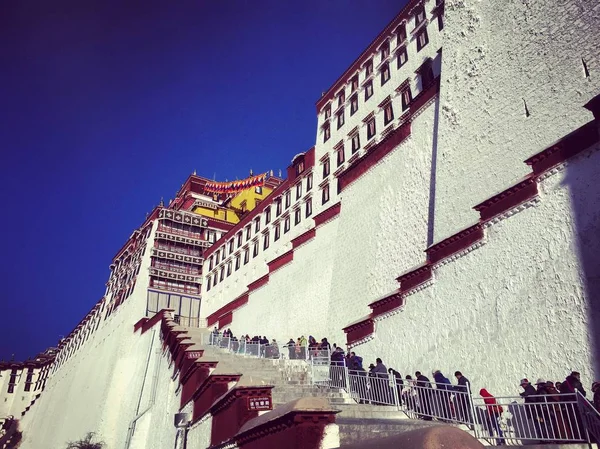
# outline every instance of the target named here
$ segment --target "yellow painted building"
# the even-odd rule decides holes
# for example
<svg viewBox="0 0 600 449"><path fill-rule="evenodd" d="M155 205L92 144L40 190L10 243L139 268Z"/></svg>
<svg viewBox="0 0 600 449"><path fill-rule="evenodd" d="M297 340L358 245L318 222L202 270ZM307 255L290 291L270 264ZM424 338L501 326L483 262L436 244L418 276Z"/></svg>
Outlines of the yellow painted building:
<svg viewBox="0 0 600 449"><path fill-rule="evenodd" d="M261 187L253 187L242 191L233 197L224 201L222 204L212 203L205 206L199 205L194 208L193 212L204 216L217 219L228 222L232 224L237 224L246 213L252 210L274 190L270 187L265 186Z"/></svg>

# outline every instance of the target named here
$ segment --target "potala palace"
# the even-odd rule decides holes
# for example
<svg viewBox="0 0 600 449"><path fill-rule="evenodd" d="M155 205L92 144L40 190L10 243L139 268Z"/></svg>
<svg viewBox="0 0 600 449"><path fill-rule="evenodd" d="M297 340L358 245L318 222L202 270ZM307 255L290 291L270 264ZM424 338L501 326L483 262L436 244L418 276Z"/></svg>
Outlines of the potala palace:
<svg viewBox="0 0 600 449"><path fill-rule="evenodd" d="M217 182L192 173L172 200L158 205L114 255L105 294L65 339L28 362L0 362L0 419L6 417L0 439L1 448L59 449L93 431L108 449L172 448L298 448L379 447L368 438L400 438L407 432L423 432L461 447L503 444L583 444L600 438L600 415L593 409L591 384L600 379L600 61L600 3L595 0L411 0L315 103L318 121L313 148L289 148L290 164L285 173L254 174L239 182ZM521 379L563 381L572 372L579 372L586 399L576 388L534 419L519 395ZM362 356L365 374L354 374L346 365L334 366L332 352L301 347L296 358L284 343L313 335ZM438 384L412 384L405 378L419 370L433 382L437 369L452 381L446 397ZM240 337L266 336L280 344L271 357ZM397 385L395 375L371 376L368 366L379 358L406 379ZM468 399L457 388L456 370L469 378ZM492 410L479 391L487 389L503 408ZM468 404L468 415L459 413L460 404Z"/></svg>

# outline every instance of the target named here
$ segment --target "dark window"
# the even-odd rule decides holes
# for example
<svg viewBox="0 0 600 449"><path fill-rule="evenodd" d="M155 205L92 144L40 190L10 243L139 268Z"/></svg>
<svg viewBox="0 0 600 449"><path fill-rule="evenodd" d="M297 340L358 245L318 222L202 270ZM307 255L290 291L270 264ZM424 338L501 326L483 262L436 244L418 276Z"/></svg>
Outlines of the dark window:
<svg viewBox="0 0 600 449"><path fill-rule="evenodd" d="M375 136L376 132L376 128L375 117L372 117L367 123L367 136L368 140L369 140Z"/></svg>
<svg viewBox="0 0 600 449"><path fill-rule="evenodd" d="M408 108L412 100L412 96L410 86L407 86L402 92L402 108L403 112Z"/></svg>
<svg viewBox="0 0 600 449"><path fill-rule="evenodd" d="M425 19L425 10L424 6L420 6L417 10L415 16L415 26L417 26L422 23Z"/></svg>
<svg viewBox="0 0 600 449"><path fill-rule="evenodd" d="M258 195L262 195L262 186L256 186L255 189L255 193L260 194Z"/></svg>
<svg viewBox="0 0 600 449"><path fill-rule="evenodd" d="M359 81L358 75L356 75L352 78L351 83L351 92L355 92L358 89Z"/></svg>
<svg viewBox="0 0 600 449"><path fill-rule="evenodd" d="M390 64L386 63L382 66L381 73L381 85L384 85L390 78L390 70L389 65Z"/></svg>
<svg viewBox="0 0 600 449"><path fill-rule="evenodd" d="M425 27L417 36L417 51L419 51L423 48L428 44L428 37L427 30Z"/></svg>
<svg viewBox="0 0 600 449"><path fill-rule="evenodd" d="M289 216L285 218L284 223L284 233L287 233L290 229L290 218Z"/></svg>
<svg viewBox="0 0 600 449"><path fill-rule="evenodd" d="M218 265L220 261L220 253L221 252L217 251L215 257L215 264Z"/></svg>
<svg viewBox="0 0 600 449"><path fill-rule="evenodd" d="M337 167L341 166L345 161L345 151L343 146L337 150Z"/></svg>
<svg viewBox="0 0 600 449"><path fill-rule="evenodd" d="M330 173L330 162L329 158L328 158L324 160L323 165L323 178L327 177Z"/></svg>
<svg viewBox="0 0 600 449"><path fill-rule="evenodd" d="M438 27L439 31L443 30L444 24L443 14L444 13L440 12L437 17Z"/></svg>
<svg viewBox="0 0 600 449"><path fill-rule="evenodd" d="M323 187L322 192L322 204L324 204L328 202L330 198L329 185L330 184L327 184Z"/></svg>
<svg viewBox="0 0 600 449"><path fill-rule="evenodd" d="M260 230L260 218L256 218L255 221L255 233L258 233Z"/></svg>
<svg viewBox="0 0 600 449"><path fill-rule="evenodd" d="M298 225L301 221L301 209L299 208L298 207L295 211L295 225Z"/></svg>
<svg viewBox="0 0 600 449"><path fill-rule="evenodd" d="M288 190L285 195L285 207L286 209L290 207L291 201L291 192Z"/></svg>
<svg viewBox="0 0 600 449"><path fill-rule="evenodd" d="M394 118L393 109L391 101L385 105L384 112L384 125L386 125L391 122Z"/></svg>
<svg viewBox="0 0 600 449"><path fill-rule="evenodd" d="M373 84L371 79L365 86L365 101L367 101L373 94Z"/></svg>
<svg viewBox="0 0 600 449"><path fill-rule="evenodd" d="M238 255L235 260L235 269L236 271L239 270L240 267L241 257Z"/></svg>
<svg viewBox="0 0 600 449"><path fill-rule="evenodd" d="M281 214L282 210L282 198L278 198L276 202L276 216L278 216Z"/></svg>
<svg viewBox="0 0 600 449"><path fill-rule="evenodd" d="M239 232L237 235L237 248L239 249L241 247L242 243L242 232Z"/></svg>
<svg viewBox="0 0 600 449"><path fill-rule="evenodd" d="M280 237L280 226L278 223L274 228L274 240L277 241Z"/></svg>
<svg viewBox="0 0 600 449"><path fill-rule="evenodd" d="M345 119L344 114L344 110L342 109L337 115L337 129L339 129L344 125Z"/></svg>
<svg viewBox="0 0 600 449"><path fill-rule="evenodd" d="M357 132L356 134L352 136L352 154L356 153L360 148L360 136Z"/></svg>
<svg viewBox="0 0 600 449"><path fill-rule="evenodd" d="M270 223L271 219L271 211L270 207L267 207L265 210L265 222L266 224Z"/></svg>
<svg viewBox="0 0 600 449"><path fill-rule="evenodd" d="M259 252L259 247L258 242L255 242L253 248L253 258L257 257Z"/></svg>
<svg viewBox="0 0 600 449"><path fill-rule="evenodd" d="M408 60L407 51L406 47L403 47L397 51L397 67L399 68L403 66L407 61Z"/></svg>
<svg viewBox="0 0 600 449"><path fill-rule="evenodd" d="M33 368L28 368L28 369L24 391L30 391L31 387L32 380L33 376Z"/></svg>
<svg viewBox="0 0 600 449"><path fill-rule="evenodd" d="M296 166L296 175L298 175L303 172L305 168L304 161L302 160L298 162Z"/></svg>
<svg viewBox="0 0 600 449"><path fill-rule="evenodd" d="M352 116L358 109L358 94L356 94L352 96L350 100L350 115Z"/></svg>
<svg viewBox="0 0 600 449"><path fill-rule="evenodd" d="M232 271L232 264L230 261L227 265L227 276L229 277L231 275Z"/></svg>
<svg viewBox="0 0 600 449"><path fill-rule="evenodd" d="M389 56L390 52L390 46L389 41L386 41L381 48L381 59L383 60Z"/></svg>
<svg viewBox="0 0 600 449"><path fill-rule="evenodd" d="M338 107L342 106L345 102L345 92L343 89L338 95Z"/></svg>
<svg viewBox="0 0 600 449"><path fill-rule="evenodd" d="M312 173L308 175L306 179L307 180L306 184L307 184L306 190L307 192L311 190L313 185L313 177Z"/></svg>
<svg viewBox="0 0 600 449"><path fill-rule="evenodd" d="M249 251L247 248L244 252L244 265L246 265L249 261Z"/></svg>
<svg viewBox="0 0 600 449"><path fill-rule="evenodd" d="M221 283L224 279L225 272L225 268L223 267L222 266L220 273L220 281Z"/></svg>
<svg viewBox="0 0 600 449"><path fill-rule="evenodd" d="M235 243L233 239L231 241L230 239L229 246L229 253L231 254L234 250L234 245Z"/></svg>
<svg viewBox="0 0 600 449"><path fill-rule="evenodd" d="M250 225L246 227L246 241L250 240L251 236L251 227Z"/></svg>
<svg viewBox="0 0 600 449"><path fill-rule="evenodd" d="M265 233L263 237L263 250L266 250L269 246L269 233Z"/></svg>
<svg viewBox="0 0 600 449"><path fill-rule="evenodd" d="M300 198L302 194L302 182L299 182L296 186L296 200L300 199Z"/></svg>
<svg viewBox="0 0 600 449"><path fill-rule="evenodd" d="M331 117L331 105L327 105L325 109L325 119L327 119Z"/></svg>
<svg viewBox="0 0 600 449"><path fill-rule="evenodd" d="M407 35L406 34L406 27L403 23L397 30L397 45L399 45L406 40Z"/></svg>
<svg viewBox="0 0 600 449"><path fill-rule="evenodd" d="M373 62L374 61L370 60L366 63L366 77L370 76L373 72Z"/></svg>
<svg viewBox="0 0 600 449"><path fill-rule="evenodd" d="M312 214L312 198L308 198L306 202L306 205L305 216L308 217Z"/></svg>
<svg viewBox="0 0 600 449"><path fill-rule="evenodd" d="M209 270L210 272L213 268L213 258L211 257L209 261Z"/></svg>
<svg viewBox="0 0 600 449"><path fill-rule="evenodd" d="M324 142L326 142L329 140L330 136L330 126L328 122L324 127Z"/></svg>
<svg viewBox="0 0 600 449"><path fill-rule="evenodd" d="M423 90L430 86L433 82L434 78L433 73L432 62L429 58L422 66L419 70L419 75L421 79L421 84Z"/></svg>
<svg viewBox="0 0 600 449"><path fill-rule="evenodd" d="M215 272L213 278L213 285L216 286L218 282L218 275L216 271Z"/></svg>

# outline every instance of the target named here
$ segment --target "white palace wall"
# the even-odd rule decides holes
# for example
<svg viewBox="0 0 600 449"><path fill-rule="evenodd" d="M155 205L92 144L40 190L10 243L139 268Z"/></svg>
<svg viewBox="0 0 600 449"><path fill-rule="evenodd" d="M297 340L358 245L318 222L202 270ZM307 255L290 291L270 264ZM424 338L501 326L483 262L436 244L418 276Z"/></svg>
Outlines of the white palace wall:
<svg viewBox="0 0 600 449"><path fill-rule="evenodd" d="M538 1L510 0L504 1L446 0L441 87L442 97L435 202L435 241L439 241L477 221L478 217L472 207L516 182L527 173L527 167L521 162L588 121L589 115L582 105L599 93L600 84L600 2L584 0L562 1ZM589 69L589 78L585 73L582 58ZM526 117L525 102L529 113Z"/></svg>
<svg viewBox="0 0 600 449"><path fill-rule="evenodd" d="M600 151L571 162L566 169L540 182L540 198L538 203L488 227L485 231L484 245L434 270L434 280L432 285L407 297L405 307L402 312L376 322L376 331L373 339L353 349L369 362L380 356L388 367L393 367L405 375L419 370L428 376L438 368L452 380L454 371L459 370L471 380L475 392L487 387L493 395L516 395L520 378L563 380L571 370L580 371L586 388L595 380L590 338L591 317L586 301L577 244L579 230L574 227L574 214L571 186L573 182L587 183L600 176ZM592 205L600 205L600 188L589 190L586 200L589 218L598 216ZM596 219L594 225L585 231L600 234L600 222Z"/></svg>

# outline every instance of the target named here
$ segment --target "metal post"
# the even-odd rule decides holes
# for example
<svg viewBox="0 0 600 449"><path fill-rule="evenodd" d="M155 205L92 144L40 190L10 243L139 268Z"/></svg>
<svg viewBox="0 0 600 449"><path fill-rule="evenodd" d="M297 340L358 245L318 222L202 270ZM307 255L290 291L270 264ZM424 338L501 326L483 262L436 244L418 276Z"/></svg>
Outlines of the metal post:
<svg viewBox="0 0 600 449"><path fill-rule="evenodd" d="M398 390L398 386L396 378L392 374L388 374L388 377L391 382L393 379L393 392L395 405L397 406L398 410L401 410L401 404L399 395Z"/></svg>
<svg viewBox="0 0 600 449"><path fill-rule="evenodd" d="M466 393L468 398L470 410L472 418L473 429L475 438L479 438L478 428L477 421L477 416L475 408L471 391L470 387L470 383L467 383L467 391Z"/></svg>

